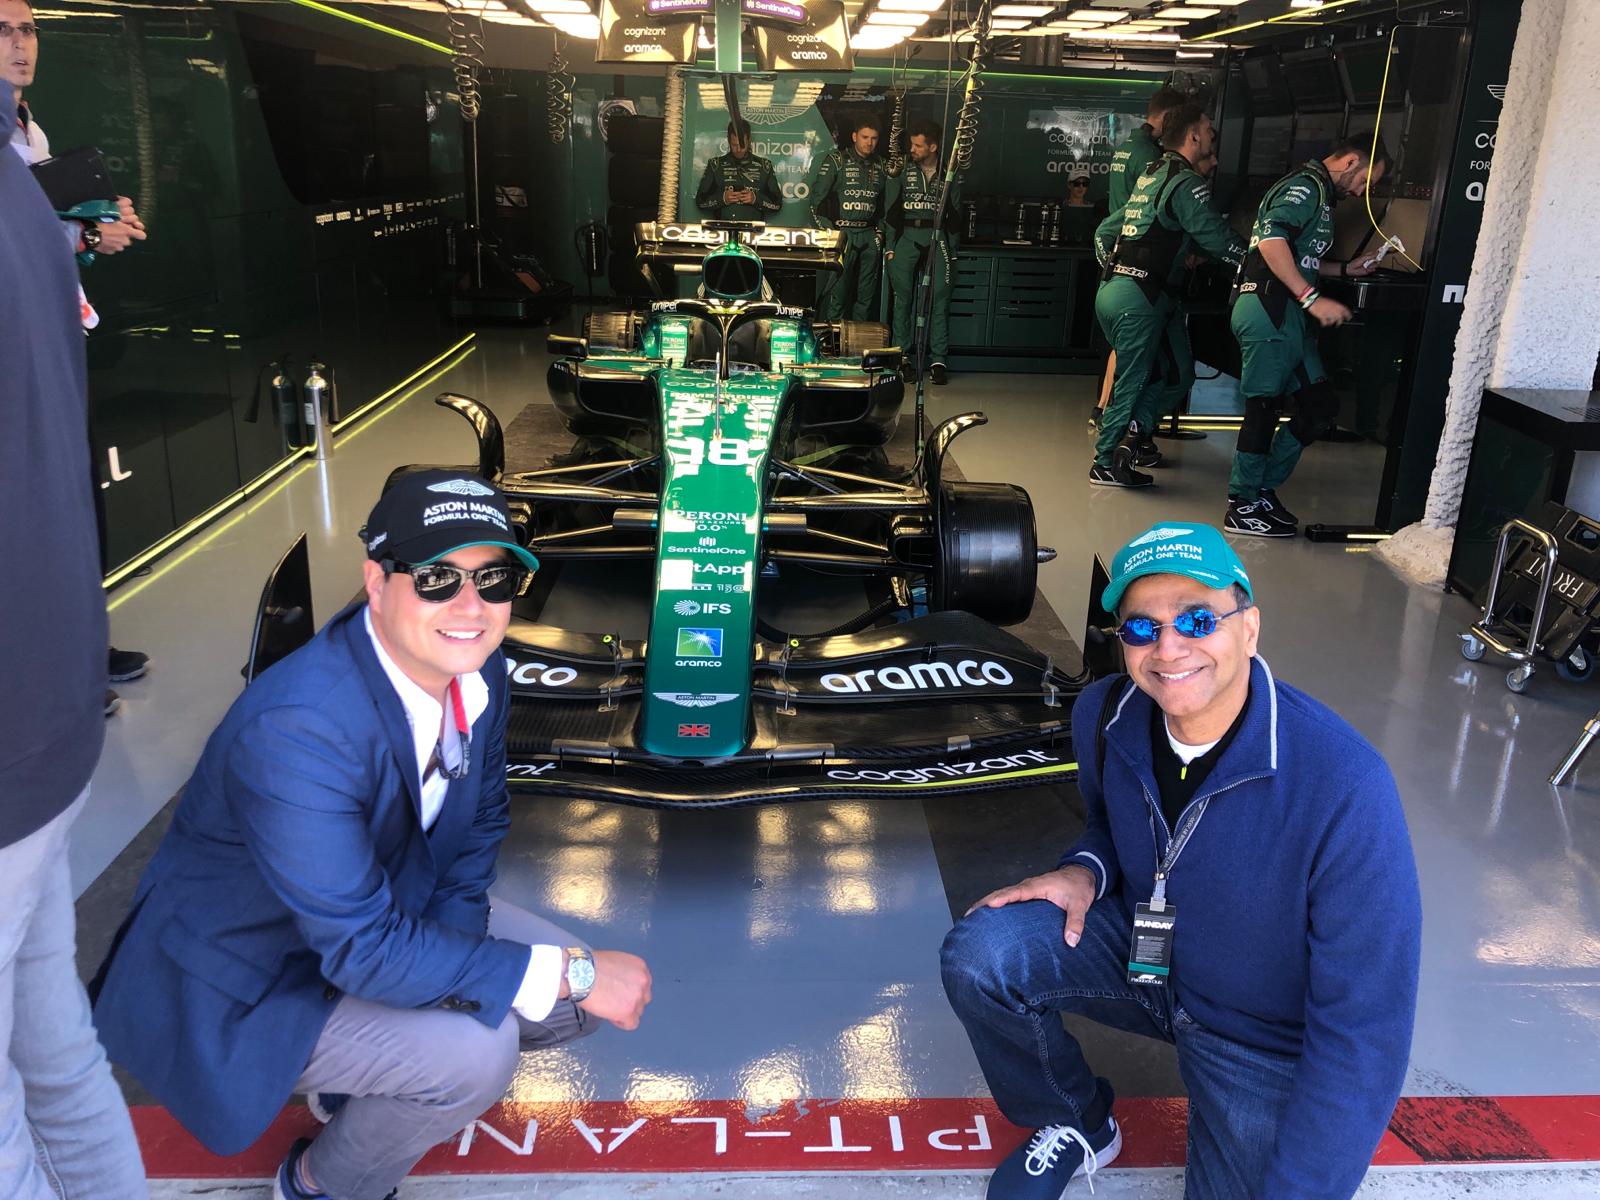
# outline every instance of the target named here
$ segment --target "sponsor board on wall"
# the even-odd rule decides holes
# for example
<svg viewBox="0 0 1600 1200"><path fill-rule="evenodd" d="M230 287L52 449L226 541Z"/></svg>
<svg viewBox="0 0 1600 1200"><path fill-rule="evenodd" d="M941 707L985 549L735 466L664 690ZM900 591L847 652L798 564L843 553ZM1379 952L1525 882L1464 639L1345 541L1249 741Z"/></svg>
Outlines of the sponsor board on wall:
<svg viewBox="0 0 1600 1200"><path fill-rule="evenodd" d="M599 7L600 32L595 54L596 62L623 63L691 63L695 54L701 0L601 0Z"/></svg>
<svg viewBox="0 0 1600 1200"><path fill-rule="evenodd" d="M811 0L802 23L788 25L757 23L752 28L758 61L763 71L827 71L850 70L854 63L849 44L849 23L842 0ZM763 3L767 0L747 0L747 3Z"/></svg>

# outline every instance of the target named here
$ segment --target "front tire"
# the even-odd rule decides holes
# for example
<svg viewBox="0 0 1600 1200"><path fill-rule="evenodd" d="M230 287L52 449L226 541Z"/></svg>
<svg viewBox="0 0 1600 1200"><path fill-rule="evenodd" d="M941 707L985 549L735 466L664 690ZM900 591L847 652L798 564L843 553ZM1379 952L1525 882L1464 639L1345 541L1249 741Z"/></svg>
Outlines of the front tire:
<svg viewBox="0 0 1600 1200"><path fill-rule="evenodd" d="M944 481L935 500L937 556L932 582L934 608L966 611L997 625L1017 624L1031 613L1037 586L1037 537L1031 500L1025 490L1013 484Z"/></svg>

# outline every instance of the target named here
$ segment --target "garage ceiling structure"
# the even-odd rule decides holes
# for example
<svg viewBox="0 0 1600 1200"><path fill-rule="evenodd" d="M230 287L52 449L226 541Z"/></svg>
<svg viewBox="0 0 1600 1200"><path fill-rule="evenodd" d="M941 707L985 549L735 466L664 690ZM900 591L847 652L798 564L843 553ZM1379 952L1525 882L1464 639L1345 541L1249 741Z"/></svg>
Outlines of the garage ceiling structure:
<svg viewBox="0 0 1600 1200"><path fill-rule="evenodd" d="M1221 49L1240 48L1300 33L1310 45L1333 26L1363 23L1386 29L1398 19L1448 22L1465 18L1472 0L1056 0L992 0L992 36L1002 58L1021 58L1039 67L1106 58L1144 63L1210 57ZM914 54L922 44L971 41L978 0L844 0L856 51L867 54ZM494 25L552 29L578 40L595 40L599 28L595 0L367 0L383 8L408 8L439 17L447 7ZM707 32L702 30L701 47L709 49Z"/></svg>

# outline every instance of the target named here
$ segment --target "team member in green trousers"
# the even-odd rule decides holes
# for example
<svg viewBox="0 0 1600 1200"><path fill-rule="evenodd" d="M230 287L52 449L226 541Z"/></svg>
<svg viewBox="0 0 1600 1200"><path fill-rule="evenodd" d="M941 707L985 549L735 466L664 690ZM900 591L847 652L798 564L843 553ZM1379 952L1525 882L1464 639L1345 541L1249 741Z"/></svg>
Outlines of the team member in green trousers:
<svg viewBox="0 0 1600 1200"><path fill-rule="evenodd" d="M823 157L809 186L813 224L821 228L838 228L844 235L842 272L828 285L819 280L819 315L826 320L843 319L849 299L849 316L855 320L876 320L877 314L882 251L887 241L886 196L889 175L881 159L875 155L880 129L871 117L860 117L852 128L850 150L833 150Z"/></svg>
<svg viewBox="0 0 1600 1200"><path fill-rule="evenodd" d="M1322 277L1370 275L1375 261L1326 262L1322 259L1334 240L1333 206L1341 199L1360 196L1381 178L1389 162L1386 148L1369 133L1342 139L1322 160L1312 160L1275 183L1264 196L1254 224L1230 323L1241 350L1241 395L1246 405L1228 485L1229 499L1223 527L1227 533L1285 538L1296 534L1299 520L1282 505L1276 490L1289 478L1302 452L1333 422L1338 404L1328 384L1311 320L1324 327L1342 324L1353 316L1346 306L1319 293L1316 282ZM1279 414L1292 394L1294 411L1286 427L1279 428Z"/></svg>
<svg viewBox="0 0 1600 1200"><path fill-rule="evenodd" d="M1164 155L1139 178L1123 211L1109 215L1096 230L1096 250L1108 273L1096 296L1096 315L1119 360L1111 400L1100 426L1089 482L1102 486L1149 487L1153 478L1134 469L1139 444L1159 414L1193 385L1193 363L1184 322L1171 320L1178 303L1175 292L1185 275L1189 255L1196 251L1236 264L1246 248L1210 203L1210 184L1195 169L1212 156L1214 136L1209 117L1197 104L1187 104L1168 116L1163 137Z"/></svg>
<svg viewBox="0 0 1600 1200"><path fill-rule="evenodd" d="M696 205L703 211L724 220L768 220L782 209L783 197L771 160L751 154L751 126L744 119L734 119L727 127L729 151L708 161L696 195Z"/></svg>
<svg viewBox="0 0 1600 1200"><path fill-rule="evenodd" d="M938 385L947 383L948 311L953 281L953 257L950 234L934 228L945 178L938 165L942 128L929 120L913 125L909 146L909 162L901 177L890 182L889 199L890 224L899 228L888 257L893 296L893 342L909 354L913 345L915 288L925 255L932 254L929 352L931 383ZM960 184L957 180L945 205L945 227L950 224L948 214L959 207Z"/></svg>
<svg viewBox="0 0 1600 1200"><path fill-rule="evenodd" d="M1185 103L1187 98L1183 93L1168 85L1163 85L1152 94L1147 106L1146 120L1115 148L1109 168L1107 186L1108 213L1114 215L1122 210L1134 184L1150 164L1163 156L1160 140L1167 116ZM1116 365L1116 357L1113 351L1108 357L1103 374L1101 393L1092 426L1098 424L1098 413L1107 408Z"/></svg>

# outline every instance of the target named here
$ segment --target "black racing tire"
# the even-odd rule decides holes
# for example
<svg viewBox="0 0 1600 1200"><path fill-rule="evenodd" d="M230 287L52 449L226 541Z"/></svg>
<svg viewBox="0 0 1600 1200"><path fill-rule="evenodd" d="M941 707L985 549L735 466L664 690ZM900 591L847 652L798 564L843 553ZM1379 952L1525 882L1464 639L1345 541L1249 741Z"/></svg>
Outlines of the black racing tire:
<svg viewBox="0 0 1600 1200"><path fill-rule="evenodd" d="M839 353L840 358L859 358L863 351L882 348L891 345L891 332L888 326L878 322L845 320L840 322Z"/></svg>
<svg viewBox="0 0 1600 1200"><path fill-rule="evenodd" d="M965 610L996 625L1013 625L1025 620L1032 610L1037 584L1037 541L1032 502L1025 490L1013 484L945 481L934 504L937 557L932 579L932 603L937 610Z"/></svg>
<svg viewBox="0 0 1600 1200"><path fill-rule="evenodd" d="M606 122L606 145L611 155L631 155L655 158L658 162L662 156L665 128L665 118L642 116L614 110Z"/></svg>
<svg viewBox="0 0 1600 1200"><path fill-rule="evenodd" d="M628 311L603 311L587 314L582 321L581 332L591 349L634 351L637 347L637 323L634 314Z"/></svg>
<svg viewBox="0 0 1600 1200"><path fill-rule="evenodd" d="M610 204L633 207L653 207L659 203L661 168L660 155L652 156L615 154L610 157L608 165L608 194Z"/></svg>

